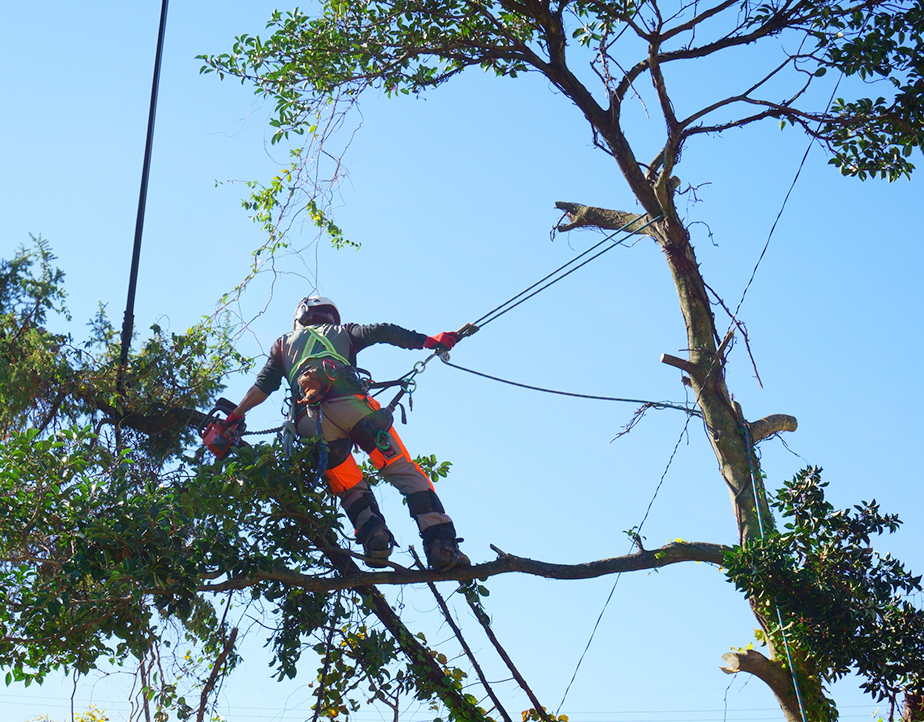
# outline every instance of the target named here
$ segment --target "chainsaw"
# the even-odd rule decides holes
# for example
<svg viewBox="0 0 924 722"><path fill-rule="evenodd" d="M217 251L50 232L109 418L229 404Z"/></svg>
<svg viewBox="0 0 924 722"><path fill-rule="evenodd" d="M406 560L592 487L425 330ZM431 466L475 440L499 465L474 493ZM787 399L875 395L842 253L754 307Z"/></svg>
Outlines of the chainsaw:
<svg viewBox="0 0 924 722"><path fill-rule="evenodd" d="M218 419L217 414L223 413L227 416L234 411L237 405L223 397L218 399L215 406L206 416L199 427L199 432L205 446L210 451L219 459L224 458L229 452L232 447L240 447L247 444L242 439L242 435L245 429L245 425L243 421L229 429L222 421Z"/></svg>

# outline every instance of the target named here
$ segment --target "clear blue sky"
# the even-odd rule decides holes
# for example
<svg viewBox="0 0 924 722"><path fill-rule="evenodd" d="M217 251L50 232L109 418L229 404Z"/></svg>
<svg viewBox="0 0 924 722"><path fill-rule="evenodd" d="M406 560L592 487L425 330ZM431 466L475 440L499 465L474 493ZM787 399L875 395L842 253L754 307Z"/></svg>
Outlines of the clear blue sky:
<svg viewBox="0 0 924 722"><path fill-rule="evenodd" d="M315 289L337 300L345 318L359 322L390 321L431 334L475 319L597 240L589 233L549 238L557 199L636 210L615 165L591 147L589 130L573 108L536 77L502 82L474 71L420 100L368 97L362 105L362 125L346 157L348 174L337 198L337 220L362 250L334 251L322 244L257 280L241 304L246 318L262 313L241 341L241 351L257 355L289 327L294 302ZM799 418L799 432L761 445L769 485L776 486L808 463L824 466L832 502L843 507L874 497L906 522L900 534L879 541L921 573L924 506L916 456L922 403L921 180L889 184L842 179L815 148L811 153L742 310L764 388L757 384L742 344L735 348L729 368L730 387L749 419L784 412ZM102 301L118 326L124 309L160 2L23 3L5 8L0 136L0 249L6 257L33 232L50 240L66 273L75 336ZM640 523L685 425L677 411L652 412L629 436L610 443L632 414L633 406L558 398L505 387L432 364L422 377L408 426L400 429L411 451L453 461L453 474L438 488L475 562L492 558L489 543L516 555L573 564L627 553L624 531ZM175 0L170 11L136 312L139 329L158 321L180 331L214 310L216 299L241 279L262 235L240 207L244 186L214 181L266 179L287 162L285 149L268 147L268 108L235 81L199 75L195 54L227 51L235 34L261 32L274 3ZM715 569L692 564L622 577L562 711L576 722L779 719L779 709L762 683L722 675L720 654L751 641L754 622L743 599ZM657 362L661 352L681 354L686 339L667 267L654 244L644 240L630 249L614 251L465 341L452 356L458 364L524 382L583 393L683 401L679 372ZM804 135L771 124L689 144L677 175L700 188L688 212L706 280L730 305L738 302L806 148ZM556 710L615 578L566 583L509 575L491 580L488 604L497 633L546 707ZM730 504L703 430L690 424L642 530L650 547L675 538L735 543ZM244 617L246 662L221 693L220 712L231 722L309 718L311 665L291 684L272 683L262 632ZM65 719L72 687L52 680L42 688L0 687L0 719L17 722L42 714ZM75 695L78 711L93 702L116 720L127 719L126 675L81 680ZM409 625L436 642L448 638L426 589L389 590ZM422 355L386 347L366 350L360 360L380 378L404 373ZM843 719L868 718L877 708L848 680L834 690ZM418 542L396 492L383 490L381 503L401 546ZM275 426L281 395L251 415L251 428ZM491 653L464 606L456 606L475 650ZM691 77L690 94L733 71L706 68ZM508 683L500 685L513 715L529 706ZM635 110L631 128L642 135L661 131ZM227 395L239 398L251 379L235 378ZM491 661L492 679L509 676ZM357 720L381 718L369 708ZM412 707L404 719L426 718Z"/></svg>

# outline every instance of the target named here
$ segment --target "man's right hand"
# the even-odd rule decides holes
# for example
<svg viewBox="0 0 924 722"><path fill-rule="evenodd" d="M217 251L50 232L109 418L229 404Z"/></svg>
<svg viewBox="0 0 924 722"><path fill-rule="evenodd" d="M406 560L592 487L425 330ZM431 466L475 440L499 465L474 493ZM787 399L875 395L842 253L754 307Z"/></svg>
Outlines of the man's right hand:
<svg viewBox="0 0 924 722"><path fill-rule="evenodd" d="M450 331L448 332L442 332L432 337L428 336L423 346L428 349L440 349L451 350L460 339L459 335L455 332Z"/></svg>

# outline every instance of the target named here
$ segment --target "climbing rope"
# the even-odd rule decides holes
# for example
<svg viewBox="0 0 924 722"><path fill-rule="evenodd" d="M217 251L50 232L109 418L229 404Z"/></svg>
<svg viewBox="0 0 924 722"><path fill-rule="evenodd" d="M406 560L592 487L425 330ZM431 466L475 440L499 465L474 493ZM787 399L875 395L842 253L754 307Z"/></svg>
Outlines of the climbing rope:
<svg viewBox="0 0 924 722"><path fill-rule="evenodd" d="M585 394L556 390L534 386L504 379L457 365L452 363L446 359L442 359L447 366L475 375L492 380L517 387L535 391L565 396L595 400L641 404L653 408L676 409L695 416L702 416L700 411L677 404L637 399L613 397Z"/></svg>
<svg viewBox="0 0 924 722"><path fill-rule="evenodd" d="M631 237L638 234L662 216L655 217L637 229L627 232L626 236L600 250L579 264L573 265L578 261L607 243L615 236L641 220L646 214L640 214L586 250L519 293L485 314L474 322L466 324L456 332L460 340L474 334L481 328L569 275L605 253L619 246ZM424 371L430 361L438 357L450 366L448 352L437 349L426 359L415 364L412 370L397 380L369 384L368 389L380 389L373 397L388 387L401 386L401 390L388 406L393 412L405 394L409 395L409 408L413 410L412 396L416 386L415 377ZM658 407L668 408L672 405L636 400L610 398L606 400L648 404ZM479 375L496 380L538 390L545 390L510 382L459 367L455 367ZM579 397L584 395L550 391L548 392ZM403 406L401 406L402 414L402 421L406 423ZM688 412L691 410L682 407L672 406ZM586 397L603 399L604 397Z"/></svg>
<svg viewBox="0 0 924 722"><path fill-rule="evenodd" d="M646 214L640 214L620 228L614 231L599 242L572 259L497 307L493 309L471 324L467 324L463 329L470 327L474 329L465 335L470 335L485 325L493 321L527 300L558 282L583 266L607 252L621 245L632 236L636 235L661 218L661 216L655 217L636 230L628 232L626 236L600 251L576 266L556 277L559 273L609 241L615 236L642 219Z"/></svg>
<svg viewBox="0 0 924 722"><path fill-rule="evenodd" d="M495 320L522 303L548 288L607 252L621 245L631 237L638 234L662 216L655 217L637 229L627 232L624 237L597 251L602 246L643 218L645 214L640 214L606 237L530 286L482 316L473 323L465 324L457 333L460 339L473 335L483 326ZM641 400L587 395L540 388L505 380L451 364L447 350L436 349L425 359L416 363L410 371L399 378L391 381L366 383L366 391L376 390L372 397L377 396L388 388L399 386L400 390L386 408L394 412L399 406L402 414L402 422L406 424L406 416L401 400L407 394L409 408L413 411L413 394L416 389L416 376L424 372L428 363L438 357L448 365L467 372L504 383L534 390L574 397L642 404L655 408L675 408L689 414L699 415L697 411L674 404ZM283 426L272 429L245 433L247 435L256 435L280 432ZM575 263L592 253L589 257L576 265Z"/></svg>
<svg viewBox="0 0 924 722"><path fill-rule="evenodd" d="M780 610L774 597L773 602L781 632L794 687L795 693L799 708L802 722L808 722L791 653L787 634ZM761 509L760 486L753 462L753 450L747 425L743 424L743 428L748 451L749 466L761 539L764 539L764 526Z"/></svg>

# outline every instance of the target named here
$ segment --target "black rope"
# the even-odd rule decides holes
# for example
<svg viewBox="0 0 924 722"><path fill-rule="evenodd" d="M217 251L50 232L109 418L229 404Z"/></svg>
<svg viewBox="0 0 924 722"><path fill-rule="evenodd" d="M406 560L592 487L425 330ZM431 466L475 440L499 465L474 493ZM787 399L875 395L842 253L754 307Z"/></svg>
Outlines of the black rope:
<svg viewBox="0 0 924 722"><path fill-rule="evenodd" d="M141 184L137 214L127 302L121 334L121 342L120 363L117 380L117 392L120 396L123 391L125 370L133 331L134 321L133 313L138 273L148 182L152 151L154 127L168 6L168 0L163 0L162 4L156 52L143 164Z"/></svg>
<svg viewBox="0 0 924 722"><path fill-rule="evenodd" d="M618 234L644 217L645 214L641 214L597 243L530 286L490 311L469 326L479 328L498 318L514 308L572 273L603 254L619 246L631 237L658 220L660 216L654 218L637 230L629 232L627 236L600 251L581 263L556 278L554 276L578 260L595 250ZM538 288L536 288L551 278L552 280ZM530 293L533 289L537 289Z"/></svg>
<svg viewBox="0 0 924 722"><path fill-rule="evenodd" d="M815 141L811 138L799 165L792 182L784 198L780 209L771 227L767 239L739 301L732 318L733 326L742 306L749 289L754 280L759 267L767 251L773 235L795 186L798 181L808 156ZM825 111L830 108L843 77L843 71L833 89ZM820 121L819 128L823 125Z"/></svg>
<svg viewBox="0 0 924 722"><path fill-rule="evenodd" d="M530 286L487 313L473 323L466 324L457 333L460 339L473 335L483 326L498 318L535 295L556 283L606 252L620 245L629 238L643 230L660 218L656 217L636 230L630 232L623 238L600 251L556 278L557 274L610 240L616 235L643 218L644 214L636 217L597 243ZM588 396L548 390L507 381L456 366L448 362L438 348L425 360L416 364L412 370L395 380L369 383L366 390L376 390L373 397L394 386L401 386L401 390L389 406L393 409L404 394L414 392L414 377L423 371L429 361L438 356L450 366L495 380L536 390L572 396L645 404L659 408L677 408L690 413L696 413L689 409L668 404L635 400Z"/></svg>
<svg viewBox="0 0 924 722"><path fill-rule="evenodd" d="M701 412L691 408L667 402L658 402L646 400L603 396L561 391L534 386L508 380L463 367L444 360L445 365L474 375L521 388L553 394L586 399L639 404L654 408L667 408L679 410L691 415L701 416Z"/></svg>

